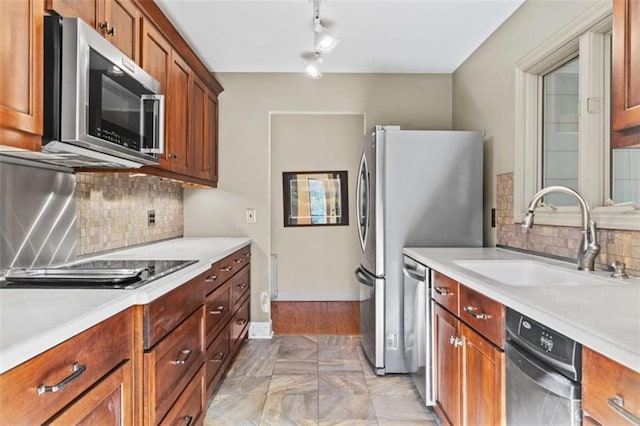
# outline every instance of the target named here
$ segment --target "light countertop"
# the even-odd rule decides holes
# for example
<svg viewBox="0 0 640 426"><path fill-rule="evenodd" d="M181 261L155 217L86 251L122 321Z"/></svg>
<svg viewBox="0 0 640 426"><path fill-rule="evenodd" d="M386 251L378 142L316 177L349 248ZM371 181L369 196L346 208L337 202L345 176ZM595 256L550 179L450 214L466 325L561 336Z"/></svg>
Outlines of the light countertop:
<svg viewBox="0 0 640 426"><path fill-rule="evenodd" d="M119 251L103 255L84 259L131 259L198 260L198 262L165 277L160 278L135 290L75 289L0 289L0 374L74 336L102 321L134 305L149 303L209 269L212 264L252 242L250 238L181 238Z"/></svg>
<svg viewBox="0 0 640 426"><path fill-rule="evenodd" d="M576 264L494 248L405 248L404 253L419 262L446 275L527 316L640 373L640 278L621 280L609 278L609 273L601 271L592 272L576 271ZM581 274L608 279L603 285L547 286L512 286L493 280L454 263L462 260L533 260Z"/></svg>

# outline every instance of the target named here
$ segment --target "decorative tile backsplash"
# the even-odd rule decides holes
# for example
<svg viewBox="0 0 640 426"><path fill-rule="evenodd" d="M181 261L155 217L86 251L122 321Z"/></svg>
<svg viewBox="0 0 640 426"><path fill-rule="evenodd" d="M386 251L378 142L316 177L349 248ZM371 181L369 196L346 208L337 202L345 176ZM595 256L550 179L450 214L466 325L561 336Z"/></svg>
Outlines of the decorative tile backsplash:
<svg viewBox="0 0 640 426"><path fill-rule="evenodd" d="M513 223L513 196L514 190L513 173L497 174L496 189L496 210L497 244L557 256L575 259L580 241L581 235L581 228L571 227L540 225L535 225L528 231L524 229L517 223ZM601 246L601 251L596 260L597 269L606 269L615 259L625 263L628 273L635 276L640 276L640 232L623 230L599 229L597 233L597 239Z"/></svg>
<svg viewBox="0 0 640 426"><path fill-rule="evenodd" d="M176 237L183 236L183 191L181 183L152 176L144 175L133 176L127 173L77 173L76 199L77 207L77 248L76 252L78 256ZM155 224L148 227L148 213L151 209L155 211Z"/></svg>

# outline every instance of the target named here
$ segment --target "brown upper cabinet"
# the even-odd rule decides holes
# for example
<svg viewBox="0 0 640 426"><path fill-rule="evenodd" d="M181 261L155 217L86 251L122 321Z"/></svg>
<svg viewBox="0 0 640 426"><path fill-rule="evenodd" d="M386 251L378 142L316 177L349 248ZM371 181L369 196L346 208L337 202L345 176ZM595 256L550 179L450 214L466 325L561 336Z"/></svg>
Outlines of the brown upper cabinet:
<svg viewBox="0 0 640 426"><path fill-rule="evenodd" d="M82 19L160 82L162 93L166 94L165 125L165 153L160 157L159 166L145 166L140 171L204 186L216 186L218 178L218 96L223 88L152 0L30 0L3 2L0 23L4 37L0 54L0 75L12 75L12 79L0 79L0 139L2 146L37 151L41 150L41 139L43 128L43 39L44 14L55 13L65 17L76 17Z"/></svg>
<svg viewBox="0 0 640 426"><path fill-rule="evenodd" d="M613 0L613 39L612 102L612 128L613 132L612 143L612 148L629 147L640 147L640 3L636 0Z"/></svg>
<svg viewBox="0 0 640 426"><path fill-rule="evenodd" d="M137 63L139 63L139 50L140 20L141 12L132 0L47 0L47 10L54 11L64 17L78 17L94 28L107 39Z"/></svg>
<svg viewBox="0 0 640 426"><path fill-rule="evenodd" d="M14 1L2 2L0 17L0 26L2 33L0 40L0 116L0 143L7 146L30 150L40 150L43 127L43 106L42 102L43 90L43 14L44 6L42 0L31 0L29 1Z"/></svg>

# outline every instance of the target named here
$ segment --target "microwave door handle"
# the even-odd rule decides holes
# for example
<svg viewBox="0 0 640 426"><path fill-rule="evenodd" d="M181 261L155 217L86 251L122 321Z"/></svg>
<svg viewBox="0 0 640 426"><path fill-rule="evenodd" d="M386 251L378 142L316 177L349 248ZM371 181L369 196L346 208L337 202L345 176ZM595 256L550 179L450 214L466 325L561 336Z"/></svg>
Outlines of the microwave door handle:
<svg viewBox="0 0 640 426"><path fill-rule="evenodd" d="M141 137L144 137L145 101L154 101L153 115L154 131L154 142L152 148L143 148L140 150L144 153L153 154L164 154L164 128L163 124L164 116L164 95L142 95L141 98Z"/></svg>

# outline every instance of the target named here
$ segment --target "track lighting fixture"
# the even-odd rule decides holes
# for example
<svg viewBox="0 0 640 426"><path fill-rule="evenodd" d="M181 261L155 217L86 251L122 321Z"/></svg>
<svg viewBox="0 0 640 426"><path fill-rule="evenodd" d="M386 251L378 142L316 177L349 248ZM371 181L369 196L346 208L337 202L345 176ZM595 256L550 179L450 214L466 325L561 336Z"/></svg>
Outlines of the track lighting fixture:
<svg viewBox="0 0 640 426"><path fill-rule="evenodd" d="M328 32L324 26L321 23L319 18L314 18L314 46L316 51L327 52L331 51L337 44L338 40Z"/></svg>
<svg viewBox="0 0 640 426"><path fill-rule="evenodd" d="M315 79L320 79L323 75L320 69L320 66L324 60L319 52L315 52L314 57L305 67L306 73L311 77Z"/></svg>
<svg viewBox="0 0 640 426"><path fill-rule="evenodd" d="M314 55L312 60L308 62L305 68L306 73L314 79L318 79L322 78L322 74L320 67L323 61L322 53L325 53L330 51L337 45L338 41L334 36L330 34L320 20L320 0L313 0L313 21L312 19L313 29Z"/></svg>

